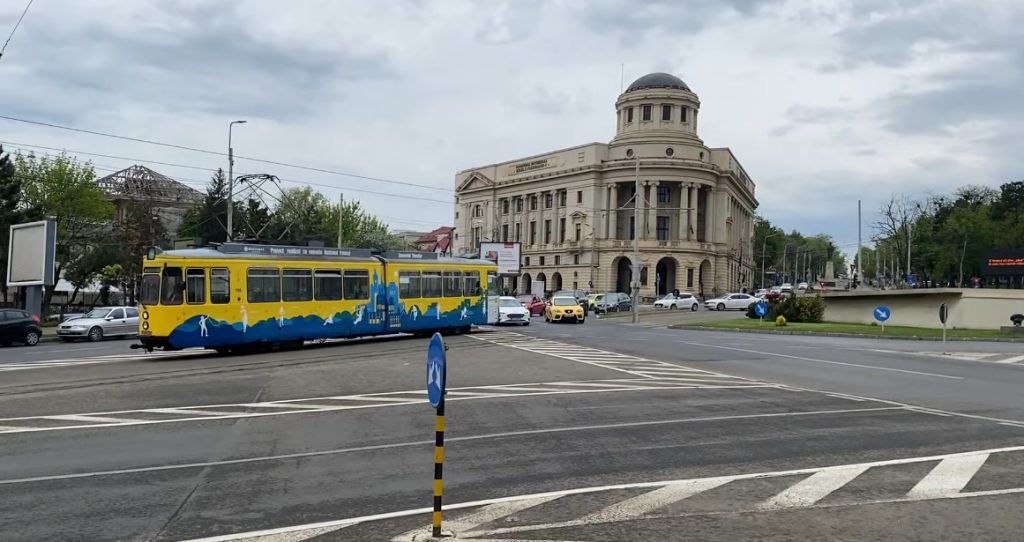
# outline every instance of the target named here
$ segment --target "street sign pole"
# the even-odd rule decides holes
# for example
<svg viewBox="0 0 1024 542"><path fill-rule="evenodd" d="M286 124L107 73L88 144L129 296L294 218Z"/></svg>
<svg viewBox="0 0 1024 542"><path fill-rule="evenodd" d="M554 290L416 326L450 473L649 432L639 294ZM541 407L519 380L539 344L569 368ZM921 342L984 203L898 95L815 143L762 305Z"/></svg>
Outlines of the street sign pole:
<svg viewBox="0 0 1024 542"><path fill-rule="evenodd" d="M432 532L432 536L436 538L442 537L442 517L443 483L444 445L445 421L445 404L443 394L436 410L435 439L435 453L433 499Z"/></svg>
<svg viewBox="0 0 1024 542"><path fill-rule="evenodd" d="M444 457L445 403L444 399L446 384L446 352L447 348L440 333L435 333L429 343L427 354L427 393L430 403L436 409L435 430L435 450L433 496L432 533L433 537L438 538L442 537L443 470Z"/></svg>
<svg viewBox="0 0 1024 542"><path fill-rule="evenodd" d="M945 345L946 339L946 334L948 314L948 307L944 302L940 306L939 315L942 326L942 341Z"/></svg>

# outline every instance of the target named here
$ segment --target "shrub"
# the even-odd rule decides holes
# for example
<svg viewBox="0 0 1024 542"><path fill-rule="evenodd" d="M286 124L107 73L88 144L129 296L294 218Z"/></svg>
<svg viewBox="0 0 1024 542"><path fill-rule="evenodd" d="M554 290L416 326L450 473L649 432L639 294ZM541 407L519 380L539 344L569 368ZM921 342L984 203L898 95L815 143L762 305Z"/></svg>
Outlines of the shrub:
<svg viewBox="0 0 1024 542"><path fill-rule="evenodd" d="M779 327L783 327L787 325L787 321L785 317L780 315L775 320L775 325Z"/></svg>
<svg viewBox="0 0 1024 542"><path fill-rule="evenodd" d="M824 317L825 307L824 301L821 297L817 295L813 297L804 297L797 299L797 314L799 322L818 323L822 322Z"/></svg>
<svg viewBox="0 0 1024 542"><path fill-rule="evenodd" d="M788 321L796 322L800 321L799 307L797 298L791 296L785 298L779 303L772 306L769 315L770 318L775 319L782 315Z"/></svg>

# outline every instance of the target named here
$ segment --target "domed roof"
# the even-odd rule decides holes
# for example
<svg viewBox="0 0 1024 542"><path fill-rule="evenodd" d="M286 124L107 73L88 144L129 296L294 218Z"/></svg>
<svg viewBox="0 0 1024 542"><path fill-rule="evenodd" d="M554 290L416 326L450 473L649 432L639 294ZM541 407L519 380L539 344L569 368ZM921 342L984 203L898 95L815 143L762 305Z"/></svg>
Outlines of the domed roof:
<svg viewBox="0 0 1024 542"><path fill-rule="evenodd" d="M690 88L679 78L671 74L660 72L656 72L642 76L629 85L625 92L630 92L638 90L658 88L666 88L690 91Z"/></svg>

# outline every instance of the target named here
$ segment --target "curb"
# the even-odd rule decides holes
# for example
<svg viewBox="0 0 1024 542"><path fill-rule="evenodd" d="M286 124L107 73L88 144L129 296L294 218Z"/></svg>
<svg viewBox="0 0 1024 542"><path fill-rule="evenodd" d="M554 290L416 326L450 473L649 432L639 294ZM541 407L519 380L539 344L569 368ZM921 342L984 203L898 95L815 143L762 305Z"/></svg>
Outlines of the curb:
<svg viewBox="0 0 1024 542"><path fill-rule="evenodd" d="M909 340L942 342L942 337L894 336L849 333L829 332L797 331L773 331L739 328L725 328L691 325L677 325L666 326L670 329L684 329L708 331L734 332L760 334L814 336L849 338L873 338L891 340ZM969 342L989 342L1024 343L1024 339L1012 338L991 338L947 337L946 341Z"/></svg>

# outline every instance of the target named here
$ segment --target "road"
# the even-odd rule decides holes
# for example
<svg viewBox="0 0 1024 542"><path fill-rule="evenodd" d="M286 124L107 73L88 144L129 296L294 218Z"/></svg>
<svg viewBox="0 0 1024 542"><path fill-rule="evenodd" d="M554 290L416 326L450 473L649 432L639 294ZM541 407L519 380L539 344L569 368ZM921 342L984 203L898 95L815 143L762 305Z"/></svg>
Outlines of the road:
<svg viewBox="0 0 1024 542"><path fill-rule="evenodd" d="M621 318L592 319L583 325L534 324L450 337L445 526L463 539L591 541L677 539L1017 540L1024 523L1019 511L1024 499L1024 365L1020 344L958 343L761 335L665 329L666 319L707 317L701 314L646 315L638 327ZM433 413L425 401L425 339L384 338L244 356L216 357L200 352L149 356L126 350L127 341L3 349L0 375L0 529L4 540L415 540L423 539L429 516L433 454Z"/></svg>

